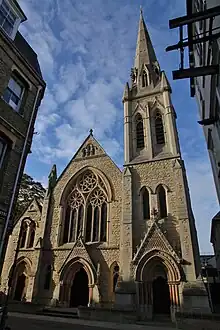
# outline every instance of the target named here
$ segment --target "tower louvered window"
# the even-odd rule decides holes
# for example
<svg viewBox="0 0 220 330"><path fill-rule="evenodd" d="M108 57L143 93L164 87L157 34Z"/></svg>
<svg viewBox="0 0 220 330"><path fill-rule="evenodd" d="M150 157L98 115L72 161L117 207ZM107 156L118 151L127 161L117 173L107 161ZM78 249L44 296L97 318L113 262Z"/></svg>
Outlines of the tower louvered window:
<svg viewBox="0 0 220 330"><path fill-rule="evenodd" d="M155 126L156 140L157 144L163 144L165 143L164 130L162 116L160 112L158 111L157 110L155 117Z"/></svg>
<svg viewBox="0 0 220 330"><path fill-rule="evenodd" d="M142 76L142 87L147 87L149 84L147 72L144 70L143 69Z"/></svg>
<svg viewBox="0 0 220 330"><path fill-rule="evenodd" d="M144 147L144 134L143 119L141 115L139 114L137 114L136 119L136 137L137 149L143 149Z"/></svg>
<svg viewBox="0 0 220 330"><path fill-rule="evenodd" d="M100 177L90 170L80 176L76 181L72 191L69 195L66 208L65 217L65 222L63 236L63 243L72 242L76 241L80 235L84 237L86 242L91 242L106 241L107 237L107 193L105 185Z"/></svg>

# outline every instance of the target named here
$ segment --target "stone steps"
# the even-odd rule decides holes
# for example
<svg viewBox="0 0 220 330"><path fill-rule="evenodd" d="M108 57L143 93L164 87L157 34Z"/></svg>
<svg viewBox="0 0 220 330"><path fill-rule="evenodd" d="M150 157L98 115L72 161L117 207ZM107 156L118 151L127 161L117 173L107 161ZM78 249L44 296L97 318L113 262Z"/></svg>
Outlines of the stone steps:
<svg viewBox="0 0 220 330"><path fill-rule="evenodd" d="M51 316L56 317L71 318L78 319L78 311L77 309L73 309L55 308L51 308L47 307L49 308L44 308L36 313L39 315Z"/></svg>

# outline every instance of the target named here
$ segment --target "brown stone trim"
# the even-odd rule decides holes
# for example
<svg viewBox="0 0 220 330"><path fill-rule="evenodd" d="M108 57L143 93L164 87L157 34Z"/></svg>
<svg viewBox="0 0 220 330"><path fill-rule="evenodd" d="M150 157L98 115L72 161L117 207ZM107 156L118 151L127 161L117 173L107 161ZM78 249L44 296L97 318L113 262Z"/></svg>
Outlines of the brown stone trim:
<svg viewBox="0 0 220 330"><path fill-rule="evenodd" d="M122 165L125 167L129 166L142 164L145 163L150 163L162 161L167 160L173 160L171 159L175 160L178 159L182 160L181 157L181 155L179 154L176 156L169 156L162 158L156 159L146 160L142 160L135 162L130 162L127 164Z"/></svg>

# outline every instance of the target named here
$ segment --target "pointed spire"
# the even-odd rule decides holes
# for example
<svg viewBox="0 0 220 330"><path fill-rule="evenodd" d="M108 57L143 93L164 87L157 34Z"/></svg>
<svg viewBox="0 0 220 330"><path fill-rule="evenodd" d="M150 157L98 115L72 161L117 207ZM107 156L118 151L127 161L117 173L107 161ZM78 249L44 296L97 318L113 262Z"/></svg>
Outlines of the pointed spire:
<svg viewBox="0 0 220 330"><path fill-rule="evenodd" d="M156 62L157 60L152 43L145 24L143 16L143 11L141 6L140 11L140 16L138 33L136 51L135 59L134 63L134 67L138 69L139 70L141 69L143 64L150 64Z"/></svg>
<svg viewBox="0 0 220 330"><path fill-rule="evenodd" d="M48 186L47 195L52 191L56 184L57 178L57 172L56 165L55 163L52 167L51 171L48 177Z"/></svg>
<svg viewBox="0 0 220 330"><path fill-rule="evenodd" d="M127 100L128 100L129 96L129 86L128 81L125 85L123 96L122 101L123 102Z"/></svg>
<svg viewBox="0 0 220 330"><path fill-rule="evenodd" d="M161 80L161 88L165 90L168 90L171 94L172 92L172 90L169 82L166 75L165 71L162 71Z"/></svg>

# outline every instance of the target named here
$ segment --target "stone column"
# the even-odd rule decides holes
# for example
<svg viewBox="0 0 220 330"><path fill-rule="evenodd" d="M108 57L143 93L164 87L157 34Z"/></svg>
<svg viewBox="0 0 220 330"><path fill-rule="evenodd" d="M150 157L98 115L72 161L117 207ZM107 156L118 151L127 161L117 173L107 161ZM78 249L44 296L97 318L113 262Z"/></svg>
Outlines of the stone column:
<svg viewBox="0 0 220 330"><path fill-rule="evenodd" d="M90 306L92 302L93 298L93 285L90 284L88 285L89 289L89 297L88 306Z"/></svg>

